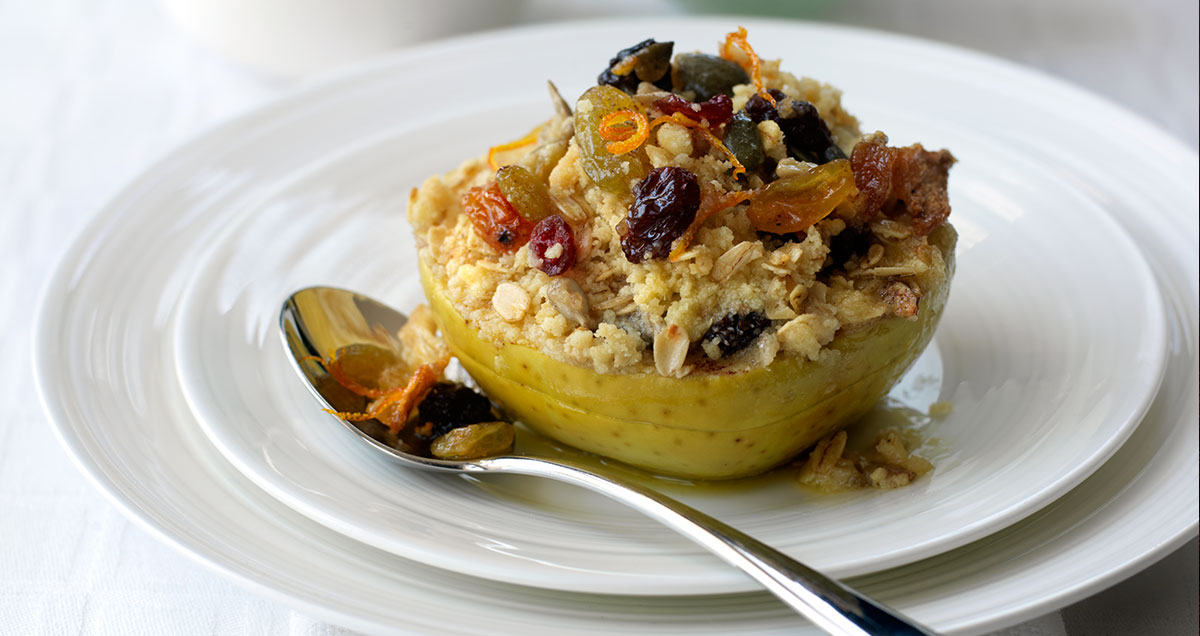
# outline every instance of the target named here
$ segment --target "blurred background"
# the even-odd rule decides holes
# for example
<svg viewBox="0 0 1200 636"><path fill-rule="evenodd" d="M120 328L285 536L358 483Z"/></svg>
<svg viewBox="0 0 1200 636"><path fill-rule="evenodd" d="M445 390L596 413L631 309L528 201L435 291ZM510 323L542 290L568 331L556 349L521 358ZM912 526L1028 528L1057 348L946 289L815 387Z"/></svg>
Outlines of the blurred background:
<svg viewBox="0 0 1200 636"><path fill-rule="evenodd" d="M996 55L1072 82L1123 105L1196 149L1198 135L1197 0L1004 0L744 0L735 3L710 0L518 0L489 2L462 0L0 0L0 260L0 417L0 633L340 634L344 632L253 596L187 560L125 520L76 470L50 433L33 394L29 345L33 311L46 275L79 227L129 180L179 144L211 126L279 96L321 74L400 47L481 30L575 19L724 12L826 22L917 36ZM1153 567L1116 587L1059 612L1001 632L1005 635L1197 634L1197 542L1192 542ZM1113 161L1150 161L1135 148L1114 148Z"/></svg>

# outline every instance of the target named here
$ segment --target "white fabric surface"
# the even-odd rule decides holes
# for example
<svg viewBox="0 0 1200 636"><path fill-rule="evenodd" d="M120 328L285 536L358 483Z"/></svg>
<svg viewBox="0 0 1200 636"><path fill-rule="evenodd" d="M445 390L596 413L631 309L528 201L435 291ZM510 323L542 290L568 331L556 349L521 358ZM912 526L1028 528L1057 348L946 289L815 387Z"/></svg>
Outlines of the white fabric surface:
<svg viewBox="0 0 1200 636"><path fill-rule="evenodd" d="M8 634L349 634L252 595L161 544L122 517L76 470L56 442L34 397L30 345L32 313L49 268L84 221L130 178L182 141L285 90L288 84L252 75L183 40L149 0L55 0L47 2L0 1L0 330L0 548L0 632ZM1192 0L1127 3L1111 0L995 3L899 0L888 2L819 2L806 16L902 32L979 49L1057 74L1122 103L1197 147L1197 4ZM1139 575L1066 609L997 633L1005 636L1196 635L1198 542L1193 541ZM523 7L521 17L529 21L621 13L678 11L691 5L644 1L597 4L536 0ZM1114 161L1152 161L1134 148L1122 148Z"/></svg>

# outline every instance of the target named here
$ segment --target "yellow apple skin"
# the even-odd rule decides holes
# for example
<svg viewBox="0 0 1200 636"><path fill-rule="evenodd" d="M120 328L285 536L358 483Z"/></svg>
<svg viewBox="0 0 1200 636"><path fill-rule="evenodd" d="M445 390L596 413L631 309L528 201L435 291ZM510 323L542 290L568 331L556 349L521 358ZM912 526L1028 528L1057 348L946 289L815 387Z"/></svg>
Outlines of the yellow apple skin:
<svg viewBox="0 0 1200 636"><path fill-rule="evenodd" d="M659 474L691 479L716 480L748 476L774 468L866 412L892 388L930 342L946 302L954 265L954 231L947 227L931 235L931 242L942 251L947 270L942 286L925 290L916 319L884 318L856 331L840 334L827 347L838 354L816 362L794 357L780 357L764 368L727 374L693 373L678 379L656 374L604 374L553 359L526 346L508 344L498 347L478 335L446 298L443 282L435 281L422 260L419 275L432 310L450 350L489 397L514 418L560 442Z"/></svg>

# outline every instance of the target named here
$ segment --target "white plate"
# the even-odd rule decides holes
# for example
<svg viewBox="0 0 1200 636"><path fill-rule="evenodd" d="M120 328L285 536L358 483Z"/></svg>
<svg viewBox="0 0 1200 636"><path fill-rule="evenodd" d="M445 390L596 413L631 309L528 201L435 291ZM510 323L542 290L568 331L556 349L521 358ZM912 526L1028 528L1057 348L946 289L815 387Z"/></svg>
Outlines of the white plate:
<svg viewBox="0 0 1200 636"><path fill-rule="evenodd" d="M366 546L303 518L261 491L224 461L200 431L174 377L174 348L168 344L187 279L177 264L195 261L215 236L202 211L186 217L163 213L203 199L217 205L228 187L258 177L255 152L223 145L228 134L268 135L253 117L234 122L190 144L143 175L91 222L56 270L40 307L35 358L39 393L62 441L85 472L131 517L184 552L257 592L351 628L383 632L536 633L813 633L766 594L696 597L594 596L506 585L431 568ZM914 564L854 580L854 585L951 634L989 630L1059 607L1136 571L1195 535L1197 515L1198 317L1196 156L1174 140L1107 102L1014 66L936 45L857 31L798 25L787 28L813 42L835 39L849 50L936 58L942 66L1030 95L1078 117L1029 131L1030 151L1050 147L1063 162L1060 176L1092 192L1138 242L1158 279L1168 310L1169 364L1162 388L1141 424L1113 458L1081 485L1022 522L963 547ZM542 27L488 37L498 42L555 32L715 32L727 26L713 19ZM369 97L348 87L394 71L392 60L339 75L286 101L294 105L338 93L350 99ZM1133 144L1157 160L1133 175L1130 163L1098 160L1115 146ZM311 131L334 142L339 132L336 125ZM750 21L752 32L770 28ZM247 299L225 298L231 307ZM441 47L473 45L462 40Z"/></svg>
<svg viewBox="0 0 1200 636"><path fill-rule="evenodd" d="M718 593L751 590L755 583L686 540L661 531L655 522L589 492L523 477L479 481L406 470L373 452L321 411L291 370L276 332L279 307L290 291L314 284L331 284L364 292L407 310L422 300L405 206L410 188L551 114L542 79L550 76L572 95L624 40L619 32L550 30L519 38L492 38L438 49L439 70L488 95L442 114L404 89L420 81L424 68L404 60L329 94L269 107L240 129L212 135L236 156L212 160L219 170L252 155L256 176L222 189L220 201L179 201L172 211L196 221L210 254L176 266L190 273L175 340L183 391L213 443L251 480L294 509L350 537L431 565L513 583L586 592L657 594ZM936 398L953 402L953 415L923 425L935 473L909 490L828 497L802 492L788 477L740 488L681 489L659 484L703 510L834 576L850 576L908 563L969 542L1026 516L1073 487L1111 455L1139 421L1160 381L1166 350L1161 300L1152 276L1137 249L1087 189L1060 178L1054 164L945 116L945 104L966 112L985 109L1004 89L965 91L962 77L944 69L911 99L888 100L910 83L914 56L890 55L886 62L831 55L814 69L804 60L814 41L796 37L792 27L758 27L753 40L794 67L827 79L854 78L858 86L846 91L848 106L869 127L878 126L900 138L952 149L960 159L951 179L955 222L961 233L958 274L935 346L896 394L921 412ZM685 49L705 46L722 30L669 29L657 32ZM515 60L537 72L510 85L504 71ZM535 60L529 50L571 50L570 54ZM338 138L320 134L336 124Z"/></svg>

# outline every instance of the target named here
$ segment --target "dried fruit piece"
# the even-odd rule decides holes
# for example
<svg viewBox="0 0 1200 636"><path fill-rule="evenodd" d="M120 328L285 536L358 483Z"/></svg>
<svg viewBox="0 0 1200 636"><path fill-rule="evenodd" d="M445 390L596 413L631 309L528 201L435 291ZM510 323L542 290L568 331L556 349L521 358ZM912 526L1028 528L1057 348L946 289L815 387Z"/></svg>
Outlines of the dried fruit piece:
<svg viewBox="0 0 1200 636"><path fill-rule="evenodd" d="M623 252L630 262L639 263L648 258L665 258L670 252L672 243L684 233L692 222L700 205L700 189L696 175L683 168L668 166L653 170L636 188L634 201L625 220L618 227Z"/></svg>
<svg viewBox="0 0 1200 636"><path fill-rule="evenodd" d="M732 96L734 86L750 82L750 77L742 67L736 63L717 56L699 53L681 53L675 57L671 74L674 82L675 92L680 93L691 92L697 101L706 101L719 94Z"/></svg>
<svg viewBox="0 0 1200 636"><path fill-rule="evenodd" d="M673 42L657 42L651 38L620 51L609 62L608 68L597 77L598 85L609 85L630 94L636 93L639 83L643 81L655 84L658 88L668 91L672 89L672 82L670 72L670 60L673 50Z"/></svg>
<svg viewBox="0 0 1200 636"><path fill-rule="evenodd" d="M456 428L437 438L430 446L430 452L436 458L448 460L463 460L484 458L506 453L513 447L515 440L515 429L511 423L498 421L467 425L460 428Z"/></svg>
<svg viewBox="0 0 1200 636"><path fill-rule="evenodd" d="M605 190L617 194L626 194L632 181L644 177L648 171L648 163L642 151L633 151L616 156L605 147L610 142L601 135L601 122L610 114L623 110L642 112L642 108L628 95L613 87L604 85L590 88L580 97L575 109L575 139L579 148L583 170L593 182Z"/></svg>
<svg viewBox="0 0 1200 636"><path fill-rule="evenodd" d="M705 333L700 340L701 345L710 347L714 344L723 356L738 352L751 344L772 322L761 313L753 312L741 314L729 314L716 321Z"/></svg>
<svg viewBox="0 0 1200 636"><path fill-rule="evenodd" d="M362 413L339 412L328 409L326 411L344 420L353 422L377 419L388 427L394 434L402 429L412 408L421 401L428 390L435 384L449 362L448 356L434 363L421 365L412 375L404 387L393 389L370 405L369 411Z"/></svg>
<svg viewBox="0 0 1200 636"><path fill-rule="evenodd" d="M850 160L859 192L853 200L851 223L860 224L871 222L881 211L890 213L898 200L904 203L903 210L912 216L914 234L925 235L946 221L950 213L947 188L949 170L956 160L947 150L927 151L919 144L902 148L886 147L887 138L879 134L870 140L859 142L852 151Z"/></svg>
<svg viewBox="0 0 1200 636"><path fill-rule="evenodd" d="M792 100L790 104L790 111L784 108L786 115L782 115L776 120L783 133L789 156L804 161L821 164L847 157L834 141L826 123L822 120L816 107L807 101Z"/></svg>
<svg viewBox="0 0 1200 636"><path fill-rule="evenodd" d="M442 381L434 385L417 407L417 416L420 422L432 424L430 438L438 437L455 428L477 423L491 421L495 419L490 402L487 397L462 384Z"/></svg>
<svg viewBox="0 0 1200 636"><path fill-rule="evenodd" d="M317 358L336 382L356 395L372 398L382 397L396 387L381 385L380 380L387 370L401 364L399 357L392 351L386 348L366 343L360 343L341 347L328 361Z"/></svg>
<svg viewBox="0 0 1200 636"><path fill-rule="evenodd" d="M835 207L854 194L854 175L847 160L839 160L819 166L807 174L791 176L776 180L754 193L747 213L751 221L758 230L778 234L784 234L802 231L829 215Z"/></svg>
<svg viewBox="0 0 1200 636"><path fill-rule="evenodd" d="M496 182L492 181L487 185L471 188L464 194L461 202L465 213L470 219L477 233L488 243L501 252L513 252L527 242L534 224L519 214L513 206L504 196Z"/></svg>
<svg viewBox="0 0 1200 636"><path fill-rule="evenodd" d="M546 183L541 180L525 167L518 165L510 165L502 168L496 173L496 183L505 199L510 203L517 213L529 221L535 223L557 212Z"/></svg>
<svg viewBox="0 0 1200 636"><path fill-rule="evenodd" d="M849 226L829 239L829 250L827 259L831 268L841 269L855 256L863 254L869 249L872 237L870 231L852 226Z"/></svg>
<svg viewBox="0 0 1200 636"><path fill-rule="evenodd" d="M577 252L573 232L565 220L560 215L554 214L545 218L534 227L529 245L537 259L537 267L548 275L557 277L575 266Z"/></svg>
<svg viewBox="0 0 1200 636"><path fill-rule="evenodd" d="M850 161L859 193L855 198L854 203L856 224L869 223L887 205L892 197L892 167L896 154L896 149L885 146L886 138L883 143L860 142L852 149Z"/></svg>
<svg viewBox="0 0 1200 636"><path fill-rule="evenodd" d="M733 115L732 100L728 95L720 94L700 103L690 101L680 96L672 94L654 102L654 107L668 115L678 113L696 121L705 123L711 128L716 128L726 123Z"/></svg>
<svg viewBox="0 0 1200 636"><path fill-rule="evenodd" d="M776 101L774 103L768 101L762 94L756 93L749 98L743 108L743 112L755 123L759 123L766 120L777 120L779 116L776 105L786 98L786 94L777 89L769 89L766 94Z"/></svg>

